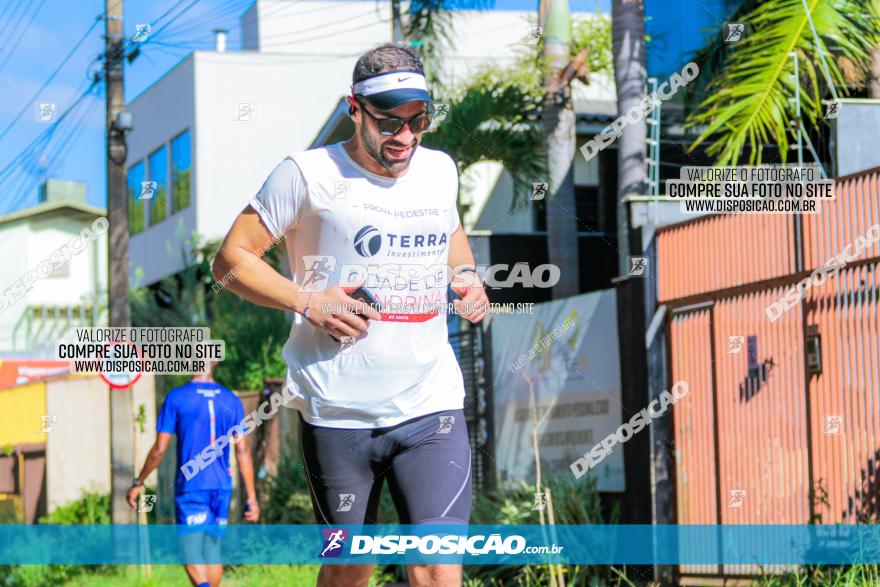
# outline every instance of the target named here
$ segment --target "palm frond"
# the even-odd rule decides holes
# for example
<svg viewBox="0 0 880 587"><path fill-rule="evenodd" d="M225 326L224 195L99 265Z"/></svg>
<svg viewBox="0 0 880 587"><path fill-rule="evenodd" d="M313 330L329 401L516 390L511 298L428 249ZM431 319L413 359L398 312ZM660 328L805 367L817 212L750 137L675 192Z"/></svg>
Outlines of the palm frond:
<svg viewBox="0 0 880 587"><path fill-rule="evenodd" d="M449 113L446 119L425 135L423 141L426 146L446 151L456 161L460 173L479 161L500 161L512 176L514 192L513 206L517 207L526 202L532 183L546 177L546 156L543 136L539 123L541 92L539 72L535 69L500 68L496 66L488 66L476 74L462 87L447 97L437 101L449 104Z"/></svg>
<svg viewBox="0 0 880 587"><path fill-rule="evenodd" d="M613 62L611 20L610 15L597 12L588 16L572 18L572 33L571 54L572 58L585 48L589 48L588 59L588 69L590 73L600 73L612 77L614 73Z"/></svg>
<svg viewBox="0 0 880 587"><path fill-rule="evenodd" d="M760 163L764 145L775 142L784 162L787 155L793 108L790 101L795 95L795 84L800 84L802 117L810 124L817 125L822 111L822 100L828 98L829 83L841 94L848 93L846 82L838 62L838 58L847 58L858 71L867 72L871 51L880 39L880 20L874 18L877 0L806 0L820 41L815 41L802 0L767 0L741 18L749 27L749 37L725 53L720 73L705 87L713 94L700 103L698 112L689 117L687 127L707 125L690 147L691 152L710 136L718 139L706 149L719 165L736 165L747 146L750 151L750 164ZM798 53L801 79L793 80L792 52ZM831 79L826 80L820 65L820 51L825 55Z"/></svg>
<svg viewBox="0 0 880 587"><path fill-rule="evenodd" d="M434 87L439 87L443 80L442 63L442 53L451 51L454 47L453 24L455 10L483 10L494 6L494 0L411 0L405 11L406 17L403 23L403 36L410 41L418 42L420 54L429 84Z"/></svg>

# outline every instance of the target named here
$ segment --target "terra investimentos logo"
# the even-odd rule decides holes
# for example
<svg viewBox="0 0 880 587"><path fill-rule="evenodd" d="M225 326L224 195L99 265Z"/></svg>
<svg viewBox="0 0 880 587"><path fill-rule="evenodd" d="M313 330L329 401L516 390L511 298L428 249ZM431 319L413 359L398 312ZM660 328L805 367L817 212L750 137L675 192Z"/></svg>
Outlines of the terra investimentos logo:
<svg viewBox="0 0 880 587"><path fill-rule="evenodd" d="M381 247L382 241L381 235L377 228L370 225L368 225L361 228L356 235L354 241L354 246L357 253L363 257L371 257L378 253Z"/></svg>
<svg viewBox="0 0 880 587"><path fill-rule="evenodd" d="M449 238L445 232L433 233L411 233L407 234L387 232L383 234L375 227L371 225L364 225L355 235L353 244L356 251L361 257L370 257L375 256L385 244L388 256L395 257L417 257L430 256L442 251L447 244Z"/></svg>

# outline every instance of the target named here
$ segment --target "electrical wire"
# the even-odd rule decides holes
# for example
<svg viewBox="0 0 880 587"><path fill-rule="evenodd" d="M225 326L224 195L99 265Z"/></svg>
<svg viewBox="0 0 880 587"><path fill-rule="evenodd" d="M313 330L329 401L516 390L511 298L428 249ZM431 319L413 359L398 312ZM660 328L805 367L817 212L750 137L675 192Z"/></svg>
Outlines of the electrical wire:
<svg viewBox="0 0 880 587"><path fill-rule="evenodd" d="M30 28L33 22L45 3L45 0L41 0L32 14L28 22L20 31L17 39L13 43L13 45L5 59L0 66L0 71L2 71L20 45L21 41L25 34ZM0 50L0 56L5 50L6 42Z"/></svg>
<svg viewBox="0 0 880 587"><path fill-rule="evenodd" d="M192 0L192 2L182 9L179 13L175 15L167 22L164 25L154 32L151 32L150 38L158 35L170 25L174 22L189 10L195 6L200 0ZM183 0L180 0L175 6L181 4ZM149 42L149 37L146 41Z"/></svg>
<svg viewBox="0 0 880 587"><path fill-rule="evenodd" d="M14 25L6 38L11 38L14 34L17 27L23 16L27 11L28 2L25 0L19 0L18 4L14 8L9 16L5 21L3 26L0 30L0 37L3 37L7 35L7 30L15 19L19 7L25 6L25 11L18 18L18 22Z"/></svg>
<svg viewBox="0 0 880 587"><path fill-rule="evenodd" d="M33 95L29 98L24 107L20 110L9 124L0 134L0 139L3 139L6 135L21 117L29 108L33 102L46 87L53 81L55 77L88 37L91 32L102 19L103 15L99 15L92 24L77 42L47 79Z"/></svg>
<svg viewBox="0 0 880 587"><path fill-rule="evenodd" d="M244 0L243 2L227 6L225 10L222 10L214 14L210 12L198 19L191 20L181 23L179 27L176 27L166 33L164 39L170 41L175 38L203 28L216 22L230 18L251 3L251 0ZM198 40L209 36L209 34L202 37L198 37ZM230 29L237 28L238 25L229 27ZM236 17L240 23L241 16Z"/></svg>
<svg viewBox="0 0 880 587"><path fill-rule="evenodd" d="M95 79L83 93L70 105L65 110L51 126L41 133L27 146L5 167L0 172L0 181L25 157L34 146L47 137L49 137L57 131L58 125L66 119L81 101L87 97L98 83L101 79Z"/></svg>
<svg viewBox="0 0 880 587"><path fill-rule="evenodd" d="M371 22L367 24L347 29L340 30L334 32L306 38L297 39L277 44L260 45L261 50L264 49L277 47L281 47L300 44L312 41L325 39L342 34L364 29L391 22L391 18L387 20L381 20L377 22Z"/></svg>
<svg viewBox="0 0 880 587"><path fill-rule="evenodd" d="M21 183L14 200L16 208L27 201L28 195L33 193L38 187L52 172L59 160L63 160L70 147L75 144L82 132L89 117L94 112L90 108L81 106L87 102L78 102L77 107L73 110L69 127L64 129L64 133L59 133L56 127L41 148L31 153L31 157L24 159L20 167L26 171L25 181Z"/></svg>

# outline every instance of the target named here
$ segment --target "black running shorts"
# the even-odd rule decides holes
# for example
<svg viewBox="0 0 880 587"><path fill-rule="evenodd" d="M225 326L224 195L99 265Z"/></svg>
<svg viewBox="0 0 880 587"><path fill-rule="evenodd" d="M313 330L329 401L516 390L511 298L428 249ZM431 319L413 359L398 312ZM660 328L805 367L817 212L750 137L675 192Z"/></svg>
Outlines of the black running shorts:
<svg viewBox="0 0 880 587"><path fill-rule="evenodd" d="M468 523L471 506L471 453L464 413L459 409L424 415L391 427L371 429L346 429L312 426L300 418L302 456L310 488L316 519L319 524L375 524L383 482L387 478L393 500L402 524L431 523Z"/></svg>

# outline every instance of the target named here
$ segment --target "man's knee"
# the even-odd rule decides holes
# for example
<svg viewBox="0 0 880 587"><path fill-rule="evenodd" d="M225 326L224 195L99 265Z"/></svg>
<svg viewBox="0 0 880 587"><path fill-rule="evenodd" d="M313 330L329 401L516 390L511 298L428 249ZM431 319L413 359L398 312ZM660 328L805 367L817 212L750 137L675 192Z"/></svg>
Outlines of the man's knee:
<svg viewBox="0 0 880 587"><path fill-rule="evenodd" d="M323 565L319 574L318 587L366 587L372 574L373 565Z"/></svg>
<svg viewBox="0 0 880 587"><path fill-rule="evenodd" d="M461 585L461 566L452 564L441 565L437 564L420 564L408 566L411 587L455 587Z"/></svg>

